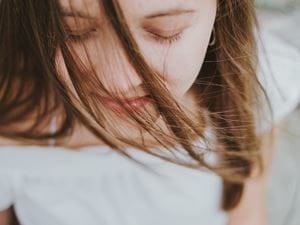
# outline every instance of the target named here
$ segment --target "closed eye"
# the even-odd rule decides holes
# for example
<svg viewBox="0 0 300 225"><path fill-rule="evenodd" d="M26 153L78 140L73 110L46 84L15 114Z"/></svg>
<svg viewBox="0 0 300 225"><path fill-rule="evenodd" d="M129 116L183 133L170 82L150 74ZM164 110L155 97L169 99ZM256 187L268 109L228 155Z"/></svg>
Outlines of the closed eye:
<svg viewBox="0 0 300 225"><path fill-rule="evenodd" d="M80 31L66 31L66 40L76 42L82 42L87 40L94 36L98 31L98 29L94 28L89 29Z"/></svg>
<svg viewBox="0 0 300 225"><path fill-rule="evenodd" d="M175 35L164 36L156 33L150 32L149 33L151 37L155 41L161 44L167 44L169 45L174 43L180 40L183 32L182 31L180 32L173 34Z"/></svg>

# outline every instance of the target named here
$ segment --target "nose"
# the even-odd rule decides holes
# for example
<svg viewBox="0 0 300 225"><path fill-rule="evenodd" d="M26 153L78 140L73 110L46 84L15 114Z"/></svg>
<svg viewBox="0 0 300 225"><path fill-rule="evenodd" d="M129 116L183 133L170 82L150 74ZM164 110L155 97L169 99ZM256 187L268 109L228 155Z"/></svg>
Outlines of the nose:
<svg viewBox="0 0 300 225"><path fill-rule="evenodd" d="M130 62L124 48L118 38L114 34L113 32L108 32L107 34L109 38L104 38L102 42L99 44L100 49L97 49L97 70L98 76L106 90L113 95L124 97L128 98L143 95L143 81L138 74L133 66Z"/></svg>
<svg viewBox="0 0 300 225"><path fill-rule="evenodd" d="M113 61L115 65L109 66L111 68L109 72L105 74L105 75L103 83L104 86L111 94L122 97L129 98L146 95L145 94L142 85L142 80L137 73L133 67L127 60L116 59Z"/></svg>
<svg viewBox="0 0 300 225"><path fill-rule="evenodd" d="M135 71L130 70L130 71L123 73L125 72L115 73L112 77L112 81L110 91L111 89L112 93L121 93L126 96L134 96L138 93L135 92L141 91L138 89L141 89L142 82L141 80Z"/></svg>

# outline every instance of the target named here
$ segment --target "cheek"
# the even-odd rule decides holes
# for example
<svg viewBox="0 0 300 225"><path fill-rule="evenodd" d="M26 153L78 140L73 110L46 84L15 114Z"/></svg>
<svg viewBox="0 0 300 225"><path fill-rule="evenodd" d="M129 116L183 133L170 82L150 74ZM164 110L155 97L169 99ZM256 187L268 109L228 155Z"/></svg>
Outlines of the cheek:
<svg viewBox="0 0 300 225"><path fill-rule="evenodd" d="M194 25L184 31L181 39L169 46L160 44L153 42L144 42L140 41L140 47L143 53L152 66L162 74L164 75L163 79L171 91L175 94L182 95L187 92L194 82L198 75L203 63L207 50L216 14L215 6L213 3L206 14L202 14Z"/></svg>
<svg viewBox="0 0 300 225"><path fill-rule="evenodd" d="M202 66L207 49L210 37L211 27L205 31L195 28L191 30L186 32L178 42L173 43L168 49L159 44L154 44L159 46L164 49L156 49L156 51L152 48L145 54L147 59L154 68L164 75L162 78L168 87L175 95L175 91L179 95L183 95L191 87L195 80Z"/></svg>
<svg viewBox="0 0 300 225"><path fill-rule="evenodd" d="M68 73L64 59L62 55L62 52L59 50L58 49L55 57L55 62L56 66L55 64L58 73L59 79L69 84L71 83L71 82L69 78Z"/></svg>
<svg viewBox="0 0 300 225"><path fill-rule="evenodd" d="M179 45L175 48L169 51L168 55L166 57L166 64L165 68L167 76L167 81L174 90L178 90L182 94L186 92L190 88L194 82L201 68L206 54L207 46L206 40L202 40L194 37L190 39L192 40L187 40L183 43Z"/></svg>
<svg viewBox="0 0 300 225"><path fill-rule="evenodd" d="M73 85L68 72L66 64L61 51L62 50L58 49L55 56L55 63L56 69L58 73L58 79L62 82L63 82L66 87L71 94L71 98L77 99L78 101L79 97L78 94L76 91L74 86Z"/></svg>

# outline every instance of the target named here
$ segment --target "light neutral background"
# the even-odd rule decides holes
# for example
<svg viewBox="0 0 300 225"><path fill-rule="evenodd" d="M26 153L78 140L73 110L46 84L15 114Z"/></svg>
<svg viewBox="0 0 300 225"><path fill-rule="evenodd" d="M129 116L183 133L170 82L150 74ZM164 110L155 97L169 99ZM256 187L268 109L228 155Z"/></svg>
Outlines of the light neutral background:
<svg viewBox="0 0 300 225"><path fill-rule="evenodd" d="M281 127L280 134L277 145L269 181L267 201L268 201L268 209L270 225L300 225L300 107L299 107L283 121ZM261 29L266 30L287 44L287 46L291 46L300 53L300 0L258 0L257 3L259 7L259 20L261 25ZM297 66L300 66L300 60ZM282 74L281 76L286 76L286 74ZM300 82L298 86L300 90ZM300 77L300 74L296 75Z"/></svg>

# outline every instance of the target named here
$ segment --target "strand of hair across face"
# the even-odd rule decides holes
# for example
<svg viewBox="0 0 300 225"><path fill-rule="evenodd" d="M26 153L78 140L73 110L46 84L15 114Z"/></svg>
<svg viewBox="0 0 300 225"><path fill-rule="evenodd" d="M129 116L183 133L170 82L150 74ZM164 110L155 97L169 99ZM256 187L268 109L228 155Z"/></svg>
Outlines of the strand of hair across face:
<svg viewBox="0 0 300 225"><path fill-rule="evenodd" d="M56 116L55 116L51 118L49 129L49 133L54 134L56 130ZM49 146L53 146L57 143L56 142L55 138L49 138L48 140L48 144Z"/></svg>

